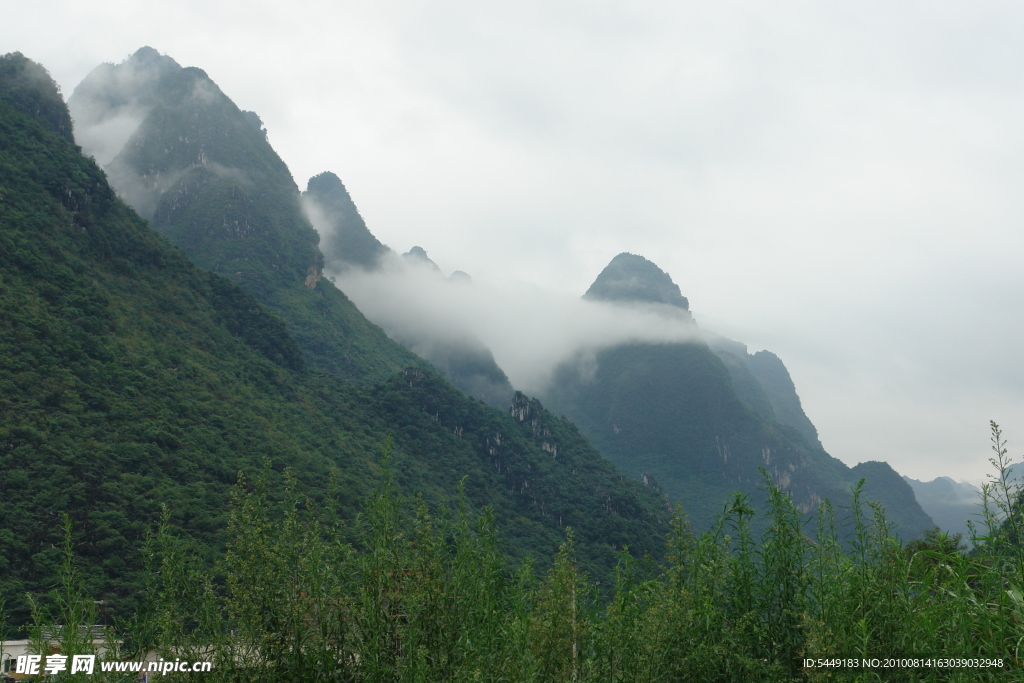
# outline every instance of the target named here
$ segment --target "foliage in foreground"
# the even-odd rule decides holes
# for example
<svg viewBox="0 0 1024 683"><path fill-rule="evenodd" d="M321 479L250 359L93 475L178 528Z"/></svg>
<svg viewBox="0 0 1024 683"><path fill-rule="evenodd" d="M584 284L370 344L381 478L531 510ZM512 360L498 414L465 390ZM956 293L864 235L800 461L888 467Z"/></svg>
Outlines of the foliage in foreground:
<svg viewBox="0 0 1024 683"><path fill-rule="evenodd" d="M537 578L529 560L509 573L488 511L474 520L463 501L455 512L432 516L423 502L410 520L388 472L386 454L383 480L357 521L358 546L349 544L329 506L318 514L289 483L289 506L282 520L270 518L265 479L236 487L228 532L229 548L212 574L163 523L149 539L146 608L121 627L120 658L153 649L166 659L213 660L212 673L171 674L211 681L557 681L1024 680L1019 658L1024 634L1024 604L1020 583L1024 552L1014 540L1019 523L1012 482L1001 476L984 490L986 536L975 535L973 552L938 531L903 548L891 531L880 505L861 505L859 486L853 490L852 538L840 538L833 508L825 502L810 530L786 493L767 481L767 531L757 540L750 531L755 512L739 493L710 530L694 536L680 510L673 521L664 566L623 553L613 594L604 600L576 565L571 529L549 572ZM95 616L76 606L89 603L76 582L68 532L60 584L46 607L37 605L33 637L42 652L47 632L68 652L77 647L72 638ZM945 657L1003 659L998 668L804 668L805 658L854 659ZM993 443L1001 475L1006 467L1005 441L993 423Z"/></svg>

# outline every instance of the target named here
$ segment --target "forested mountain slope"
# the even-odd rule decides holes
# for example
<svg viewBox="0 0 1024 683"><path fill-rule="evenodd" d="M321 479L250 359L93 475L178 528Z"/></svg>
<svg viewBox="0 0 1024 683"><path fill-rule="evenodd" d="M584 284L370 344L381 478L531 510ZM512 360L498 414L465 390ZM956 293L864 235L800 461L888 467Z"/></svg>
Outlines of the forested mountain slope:
<svg viewBox="0 0 1024 683"><path fill-rule="evenodd" d="M422 492L432 505L454 494L464 476L469 502L478 510L493 504L509 557L535 554L543 563L556 549L567 524L577 529L581 559L599 577L609 577L615 551L627 542L637 552L660 551L666 505L662 496L621 475L570 426L521 396L514 415L469 399L423 364L411 366L376 384L349 381L352 373L322 371L316 353L296 342L290 326L231 281L198 267L115 196L102 171L69 140L60 118L38 103L61 103L56 87L43 69L16 53L0 58L0 542L0 589L19 624L26 618L25 594L43 591L55 575L60 514L71 515L91 594L112 601L116 613L132 603L140 540L166 503L173 523L210 555L222 542L228 491L240 471L252 473L269 457L276 488L283 468L292 467L302 487L322 505L333 475L343 518L352 519L377 477L376 456L389 434L395 435L394 467L405 493Z"/></svg>
<svg viewBox="0 0 1024 683"><path fill-rule="evenodd" d="M508 408L513 389L488 350L476 340L426 337L387 330L397 343L368 321L330 280L321 276L325 264L336 273L348 267L375 268L390 251L371 234L339 177L328 171L311 178L302 196L286 166L270 145L258 115L240 110L200 68L183 68L172 59L144 46L122 64L97 66L76 88L68 104L82 133L85 151L102 160L117 193L198 264L236 282L283 318L312 366L359 381L379 381L407 365L430 361L464 392L503 410ZM311 225L309 215L319 224L320 236ZM123 132L110 136L110 128Z"/></svg>
<svg viewBox="0 0 1024 683"><path fill-rule="evenodd" d="M197 264L234 281L283 318L312 367L364 382L380 381L406 366L422 362L371 324L331 282L322 278L323 258L317 247L319 237L301 210L299 191L286 166L270 145L257 115L239 110L199 68L185 68L150 48L142 48L123 64L98 66L75 90L68 104L83 139L94 142L83 149L98 159L111 157L105 168L118 194ZM110 128L121 130L121 137L97 134Z"/></svg>
<svg viewBox="0 0 1024 683"><path fill-rule="evenodd" d="M768 359L749 361L744 345L717 338L711 346L699 339L683 343L631 343L598 350L592 364L566 363L559 367L543 400L554 410L568 415L605 455L630 476L654 478L671 499L681 501L699 526L707 526L735 491L742 490L761 503L763 480L758 468L764 468L774 482L790 491L799 509L810 514L826 497L838 506L850 503L850 489L863 475L868 499L881 501L902 535L913 538L935 525L918 505L910 488L886 463L863 463L852 469L825 453L801 408L785 367ZM627 305L660 306L686 324L690 320L687 302L669 276L648 260L633 254L619 254L599 276L585 297Z"/></svg>

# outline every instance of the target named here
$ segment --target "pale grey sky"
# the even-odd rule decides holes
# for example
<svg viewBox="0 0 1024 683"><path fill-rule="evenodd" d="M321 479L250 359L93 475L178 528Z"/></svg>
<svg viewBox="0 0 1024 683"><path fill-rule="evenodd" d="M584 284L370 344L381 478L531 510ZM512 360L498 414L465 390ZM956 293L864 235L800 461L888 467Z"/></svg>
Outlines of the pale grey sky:
<svg viewBox="0 0 1024 683"><path fill-rule="evenodd" d="M784 360L827 450L848 463L884 458L908 476L978 479L986 472L989 418L1002 422L1014 454L1024 454L1024 363L1017 345L1024 339L1021 303L1024 298L1024 129L1024 6L1014 2L566 2L247 2L127 0L5 2L0 52L18 50L47 66L66 94L100 61L120 61L144 44L207 72L240 107L260 113L273 144L303 187L308 176L329 168L340 175L376 236L399 251L419 243L446 272L461 268L488 286L509 288L520 285L580 295L613 255L626 250L646 256L674 276L702 326L776 353Z"/></svg>

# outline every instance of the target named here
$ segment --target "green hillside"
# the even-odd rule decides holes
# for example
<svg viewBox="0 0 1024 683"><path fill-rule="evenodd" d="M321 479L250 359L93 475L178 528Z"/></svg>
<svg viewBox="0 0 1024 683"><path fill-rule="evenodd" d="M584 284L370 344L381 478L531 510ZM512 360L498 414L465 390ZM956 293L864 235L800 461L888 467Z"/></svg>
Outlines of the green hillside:
<svg viewBox="0 0 1024 683"><path fill-rule="evenodd" d="M141 537L167 503L174 524L212 555L223 543L228 492L239 471L254 472L271 459L275 488L285 467L291 467L305 490L321 503L333 477L344 517L352 517L377 479L376 455L389 434L395 435L394 465L402 490L422 492L432 505L453 494L464 476L470 504L477 510L493 504L508 556L534 555L544 563L554 554L568 524L576 527L582 561L599 577L609 578L614 551L627 542L637 552L660 550L666 501L660 495L624 478L571 427L530 402L529 418L495 410L468 398L420 363L375 384L350 382L351 372L326 373L295 329L227 279L199 268L116 197L97 165L68 140L52 117L37 115L36 101L60 101L55 85L39 66L14 53L0 59L0 541L0 589L19 624L26 618L25 592L41 592L55 574L60 514L69 513L76 528L76 551L84 558L90 594L113 601L115 613L131 605ZM31 76L39 93L8 87ZM360 330L375 330L363 319Z"/></svg>

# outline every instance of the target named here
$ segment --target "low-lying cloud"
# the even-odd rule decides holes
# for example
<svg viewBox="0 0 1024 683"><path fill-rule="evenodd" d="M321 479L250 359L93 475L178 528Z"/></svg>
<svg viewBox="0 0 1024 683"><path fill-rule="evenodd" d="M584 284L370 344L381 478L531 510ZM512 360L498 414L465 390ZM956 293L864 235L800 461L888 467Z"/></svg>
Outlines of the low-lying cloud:
<svg viewBox="0 0 1024 683"><path fill-rule="evenodd" d="M515 388L530 394L543 393L554 369L563 362L590 355L599 349L629 342L669 343L698 339L701 333L684 311L667 305L623 305L584 300L577 294L553 291L524 283L500 285L479 281L451 281L429 267L390 257L375 271L353 268L333 275L339 287L354 301L361 311L395 338L431 338L441 340L476 338L489 348Z"/></svg>

